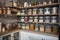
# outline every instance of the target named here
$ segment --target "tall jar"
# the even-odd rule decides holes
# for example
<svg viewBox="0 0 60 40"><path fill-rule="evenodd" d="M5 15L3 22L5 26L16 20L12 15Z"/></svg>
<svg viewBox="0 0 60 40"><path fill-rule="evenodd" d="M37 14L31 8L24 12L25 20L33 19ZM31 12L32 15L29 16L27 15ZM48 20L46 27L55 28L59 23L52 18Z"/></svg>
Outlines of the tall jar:
<svg viewBox="0 0 60 40"><path fill-rule="evenodd" d="M40 23L44 22L44 21L42 16L39 17L39 21Z"/></svg>
<svg viewBox="0 0 60 40"><path fill-rule="evenodd" d="M51 19L51 23L56 23L57 21L57 17L56 16L52 16Z"/></svg>
<svg viewBox="0 0 60 40"><path fill-rule="evenodd" d="M48 23L50 23L50 16L46 16L45 18L45 22Z"/></svg>
<svg viewBox="0 0 60 40"><path fill-rule="evenodd" d="M24 22L24 17L21 17L20 21L23 22Z"/></svg>
<svg viewBox="0 0 60 40"><path fill-rule="evenodd" d="M37 8L35 9L33 9L33 15L37 15Z"/></svg>
<svg viewBox="0 0 60 40"><path fill-rule="evenodd" d="M32 9L28 9L28 15L32 15Z"/></svg>
<svg viewBox="0 0 60 40"><path fill-rule="evenodd" d="M27 22L28 22L28 17L25 17L24 21Z"/></svg>
<svg viewBox="0 0 60 40"><path fill-rule="evenodd" d="M13 6L15 6L16 8L17 4L14 0L13 2Z"/></svg>
<svg viewBox="0 0 60 40"><path fill-rule="evenodd" d="M44 32L44 25L40 25L40 31L43 32Z"/></svg>
<svg viewBox="0 0 60 40"><path fill-rule="evenodd" d="M6 14L6 9L7 8L3 7L3 14Z"/></svg>
<svg viewBox="0 0 60 40"><path fill-rule="evenodd" d="M21 15L25 15L25 10L22 10L21 13Z"/></svg>
<svg viewBox="0 0 60 40"><path fill-rule="evenodd" d="M36 17L38 16L34 17L34 22L36 22L37 24L38 20L38 17Z"/></svg>
<svg viewBox="0 0 60 40"><path fill-rule="evenodd" d="M26 30L29 30L29 24L26 24Z"/></svg>
<svg viewBox="0 0 60 40"><path fill-rule="evenodd" d="M22 29L25 29L26 25L25 27L25 24L22 24Z"/></svg>
<svg viewBox="0 0 60 40"><path fill-rule="evenodd" d="M30 24L30 30L34 30L34 24Z"/></svg>
<svg viewBox="0 0 60 40"><path fill-rule="evenodd" d="M52 14L57 14L58 8L57 7L53 7L52 10Z"/></svg>
<svg viewBox="0 0 60 40"><path fill-rule="evenodd" d="M29 22L33 22L33 17L29 17Z"/></svg>
<svg viewBox="0 0 60 40"><path fill-rule="evenodd" d="M40 14L38 15L43 14L43 8L41 8L37 11L39 11L38 14Z"/></svg>
<svg viewBox="0 0 60 40"><path fill-rule="evenodd" d="M45 7L44 14L50 14L51 10L50 12L50 8L46 8Z"/></svg>
<svg viewBox="0 0 60 40"><path fill-rule="evenodd" d="M38 31L38 24L35 24L35 31Z"/></svg>
<svg viewBox="0 0 60 40"><path fill-rule="evenodd" d="M11 12L10 8L7 8L7 13L8 15L12 13Z"/></svg>

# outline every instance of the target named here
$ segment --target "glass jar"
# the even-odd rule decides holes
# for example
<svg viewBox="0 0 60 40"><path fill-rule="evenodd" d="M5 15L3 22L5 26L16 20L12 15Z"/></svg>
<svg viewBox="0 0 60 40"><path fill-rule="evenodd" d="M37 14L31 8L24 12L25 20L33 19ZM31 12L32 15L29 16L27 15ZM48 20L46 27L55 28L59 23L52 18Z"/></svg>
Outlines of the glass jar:
<svg viewBox="0 0 60 40"><path fill-rule="evenodd" d="M3 14L6 14L6 8L3 7Z"/></svg>
<svg viewBox="0 0 60 40"><path fill-rule="evenodd" d="M3 27L2 30L2 32L5 32L5 27Z"/></svg>
<svg viewBox="0 0 60 40"><path fill-rule="evenodd" d="M45 22L48 23L50 23L50 16L46 16L45 18Z"/></svg>
<svg viewBox="0 0 60 40"><path fill-rule="evenodd" d="M2 14L2 9L0 7L0 14Z"/></svg>
<svg viewBox="0 0 60 40"><path fill-rule="evenodd" d="M46 26L45 32L50 33L52 32L51 29L52 31L51 26Z"/></svg>
<svg viewBox="0 0 60 40"><path fill-rule="evenodd" d="M38 31L38 24L35 24L35 31Z"/></svg>
<svg viewBox="0 0 60 40"><path fill-rule="evenodd" d="M37 15L37 8L35 9L33 9L33 15Z"/></svg>
<svg viewBox="0 0 60 40"><path fill-rule="evenodd" d="M21 13L21 15L25 15L25 10L22 10Z"/></svg>
<svg viewBox="0 0 60 40"><path fill-rule="evenodd" d="M45 8L44 14L50 14L50 8Z"/></svg>
<svg viewBox="0 0 60 40"><path fill-rule="evenodd" d="M43 14L43 8L40 8L38 14Z"/></svg>
<svg viewBox="0 0 60 40"><path fill-rule="evenodd" d="M32 9L28 9L28 15L32 15Z"/></svg>
<svg viewBox="0 0 60 40"><path fill-rule="evenodd" d="M25 29L26 25L25 27L25 24L22 24L22 29Z"/></svg>
<svg viewBox="0 0 60 40"><path fill-rule="evenodd" d="M19 29L20 27L21 29L21 24L20 23L17 24Z"/></svg>
<svg viewBox="0 0 60 40"><path fill-rule="evenodd" d="M13 2L13 6L15 6L16 8L17 4L14 0Z"/></svg>
<svg viewBox="0 0 60 40"><path fill-rule="evenodd" d="M48 2L43 2L43 5L46 5L47 3Z"/></svg>
<svg viewBox="0 0 60 40"><path fill-rule="evenodd" d="M7 30L9 30L10 26L10 25L9 21L6 25Z"/></svg>
<svg viewBox="0 0 60 40"><path fill-rule="evenodd" d="M21 15L20 10L18 10L17 15Z"/></svg>
<svg viewBox="0 0 60 40"><path fill-rule="evenodd" d="M57 14L58 8L57 7L53 7L52 10L52 14Z"/></svg>
<svg viewBox="0 0 60 40"><path fill-rule="evenodd" d="M26 30L29 30L29 24L26 24Z"/></svg>
<svg viewBox="0 0 60 40"><path fill-rule="evenodd" d="M33 22L33 17L29 17L29 22Z"/></svg>
<svg viewBox="0 0 60 40"><path fill-rule="evenodd" d="M40 25L40 31L43 32L44 32L44 25Z"/></svg>
<svg viewBox="0 0 60 40"><path fill-rule="evenodd" d="M30 30L34 30L34 25L32 24L30 24Z"/></svg>
<svg viewBox="0 0 60 40"><path fill-rule="evenodd" d="M41 17L43 16L39 17L39 22L41 22L42 24L43 20L43 17Z"/></svg>
<svg viewBox="0 0 60 40"><path fill-rule="evenodd" d="M57 17L56 16L52 16L51 19L51 20L52 23L56 23L57 21Z"/></svg>
<svg viewBox="0 0 60 40"><path fill-rule="evenodd" d="M28 22L28 17L25 17L24 21L27 22Z"/></svg>
<svg viewBox="0 0 60 40"><path fill-rule="evenodd" d="M28 7L28 2L24 2L24 7Z"/></svg>
<svg viewBox="0 0 60 40"><path fill-rule="evenodd" d="M0 21L0 33L2 30L2 23Z"/></svg>
<svg viewBox="0 0 60 40"><path fill-rule="evenodd" d="M37 24L38 20L38 17L36 17L38 16L34 17L34 22L36 22Z"/></svg>
<svg viewBox="0 0 60 40"><path fill-rule="evenodd" d="M10 8L7 8L7 14L11 14L11 12Z"/></svg>
<svg viewBox="0 0 60 40"><path fill-rule="evenodd" d="M24 17L21 17L21 22L24 22Z"/></svg>

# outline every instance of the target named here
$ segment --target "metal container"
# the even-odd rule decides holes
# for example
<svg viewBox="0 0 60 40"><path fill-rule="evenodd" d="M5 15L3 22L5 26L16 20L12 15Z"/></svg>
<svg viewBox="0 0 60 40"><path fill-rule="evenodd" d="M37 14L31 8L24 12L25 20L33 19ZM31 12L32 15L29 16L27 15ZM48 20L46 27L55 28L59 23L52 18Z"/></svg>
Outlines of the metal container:
<svg viewBox="0 0 60 40"><path fill-rule="evenodd" d="M43 17L41 17L43 16L39 17L39 22L42 23L43 21Z"/></svg>
<svg viewBox="0 0 60 40"><path fill-rule="evenodd" d="M43 14L43 8L41 8L37 11L39 11L38 14Z"/></svg>

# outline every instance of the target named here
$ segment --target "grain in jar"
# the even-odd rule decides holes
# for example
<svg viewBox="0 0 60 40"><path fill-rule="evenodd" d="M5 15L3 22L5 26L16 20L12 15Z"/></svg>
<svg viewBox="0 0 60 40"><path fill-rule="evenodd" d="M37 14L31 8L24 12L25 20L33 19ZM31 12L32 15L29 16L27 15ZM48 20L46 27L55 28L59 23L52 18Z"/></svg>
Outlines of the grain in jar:
<svg viewBox="0 0 60 40"><path fill-rule="evenodd" d="M39 21L40 23L44 22L44 21L42 16L39 17Z"/></svg>
<svg viewBox="0 0 60 40"><path fill-rule="evenodd" d="M33 15L37 15L37 8L35 9L33 9Z"/></svg>
<svg viewBox="0 0 60 40"><path fill-rule="evenodd" d="M33 22L33 17L29 17L29 22Z"/></svg>
<svg viewBox="0 0 60 40"><path fill-rule="evenodd" d="M34 24L30 24L30 30L34 30Z"/></svg>
<svg viewBox="0 0 60 40"><path fill-rule="evenodd" d="M52 30L51 26L48 26L47 24L45 31L45 32L50 33L52 32Z"/></svg>
<svg viewBox="0 0 60 40"><path fill-rule="evenodd" d="M8 15L12 13L11 12L10 8L7 8L7 13Z"/></svg>
<svg viewBox="0 0 60 40"><path fill-rule="evenodd" d="M46 16L45 18L45 22L48 23L50 23L50 16Z"/></svg>
<svg viewBox="0 0 60 40"><path fill-rule="evenodd" d="M2 14L2 8L0 8L0 14Z"/></svg>
<svg viewBox="0 0 60 40"><path fill-rule="evenodd" d="M37 16L35 17L34 18L34 22L36 22L37 24L38 20L38 16Z"/></svg>
<svg viewBox="0 0 60 40"><path fill-rule="evenodd" d="M57 17L56 16L52 16L51 19L51 23L56 23L57 21Z"/></svg>
<svg viewBox="0 0 60 40"><path fill-rule="evenodd" d="M39 16L41 14L43 14L43 8L39 8L38 12Z"/></svg>
<svg viewBox="0 0 60 40"><path fill-rule="evenodd" d="M38 24L35 24L35 31L38 31Z"/></svg>
<svg viewBox="0 0 60 40"><path fill-rule="evenodd" d="M21 17L20 21L23 22L24 22L24 17Z"/></svg>
<svg viewBox="0 0 60 40"><path fill-rule="evenodd" d="M32 15L32 9L28 9L28 15Z"/></svg>
<svg viewBox="0 0 60 40"><path fill-rule="evenodd" d="M26 25L24 24L22 24L22 29L25 29Z"/></svg>
<svg viewBox="0 0 60 40"><path fill-rule="evenodd" d="M58 8L57 7L53 7L52 10L52 14L57 14L58 12Z"/></svg>
<svg viewBox="0 0 60 40"><path fill-rule="evenodd" d="M44 25L40 25L40 31L43 32L44 32Z"/></svg>
<svg viewBox="0 0 60 40"><path fill-rule="evenodd" d="M44 14L50 14L51 10L50 12L50 8L45 8L44 10Z"/></svg>
<svg viewBox="0 0 60 40"><path fill-rule="evenodd" d="M26 30L29 30L29 24L26 24Z"/></svg>

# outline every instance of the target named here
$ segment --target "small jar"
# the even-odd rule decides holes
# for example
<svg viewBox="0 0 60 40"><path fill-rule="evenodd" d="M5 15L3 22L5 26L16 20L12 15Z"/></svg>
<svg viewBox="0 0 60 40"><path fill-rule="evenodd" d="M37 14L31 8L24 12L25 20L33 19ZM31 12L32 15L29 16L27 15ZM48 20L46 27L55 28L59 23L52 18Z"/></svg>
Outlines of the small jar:
<svg viewBox="0 0 60 40"><path fill-rule="evenodd" d="M6 27L8 31L10 27L10 23L7 23L6 26Z"/></svg>
<svg viewBox="0 0 60 40"><path fill-rule="evenodd" d="M32 24L30 24L30 30L34 30L34 25Z"/></svg>
<svg viewBox="0 0 60 40"><path fill-rule="evenodd" d="M40 8L38 14L40 14L38 15L43 14L43 8Z"/></svg>
<svg viewBox="0 0 60 40"><path fill-rule="evenodd" d="M25 10L22 10L22 11L21 15L25 15Z"/></svg>
<svg viewBox="0 0 60 40"><path fill-rule="evenodd" d="M52 23L56 23L57 21L57 17L56 16L52 16L51 19L51 20Z"/></svg>
<svg viewBox="0 0 60 40"><path fill-rule="evenodd" d="M33 22L33 17L29 17L29 22Z"/></svg>
<svg viewBox="0 0 60 40"><path fill-rule="evenodd" d="M57 14L58 8L57 7L53 7L52 10L52 14Z"/></svg>
<svg viewBox="0 0 60 40"><path fill-rule="evenodd" d="M44 17L39 17L39 22L43 23L42 22L44 21L43 18Z"/></svg>
<svg viewBox="0 0 60 40"><path fill-rule="evenodd" d="M48 23L50 23L50 17L48 16L45 17L45 22Z"/></svg>
<svg viewBox="0 0 60 40"><path fill-rule="evenodd" d="M35 27L35 31L38 31L38 24L36 24Z"/></svg>
<svg viewBox="0 0 60 40"><path fill-rule="evenodd" d="M44 13L45 14L50 14L50 8L45 8Z"/></svg>
<svg viewBox="0 0 60 40"><path fill-rule="evenodd" d="M21 15L21 13L18 9L17 15Z"/></svg>
<svg viewBox="0 0 60 40"><path fill-rule="evenodd" d="M38 20L38 17L36 17L38 16L34 17L34 22L36 22L37 24Z"/></svg>
<svg viewBox="0 0 60 40"><path fill-rule="evenodd" d="M25 29L26 25L25 27L25 24L22 24L22 29Z"/></svg>
<svg viewBox="0 0 60 40"><path fill-rule="evenodd" d="M46 5L47 3L48 2L43 2L43 5Z"/></svg>
<svg viewBox="0 0 60 40"><path fill-rule="evenodd" d="M21 17L21 22L24 22L24 17Z"/></svg>
<svg viewBox="0 0 60 40"><path fill-rule="evenodd" d="M7 8L7 14L11 14L11 12L10 8Z"/></svg>
<svg viewBox="0 0 60 40"><path fill-rule="evenodd" d="M28 11L28 15L32 15L32 9L29 9Z"/></svg>
<svg viewBox="0 0 60 40"><path fill-rule="evenodd" d="M33 9L33 15L37 15L37 8L35 9Z"/></svg>
<svg viewBox="0 0 60 40"><path fill-rule="evenodd" d="M52 4L52 1L49 1L49 4Z"/></svg>
<svg viewBox="0 0 60 40"><path fill-rule="evenodd" d="M44 32L44 25L40 25L40 31L43 32Z"/></svg>
<svg viewBox="0 0 60 40"><path fill-rule="evenodd" d="M29 30L29 24L26 24L26 30Z"/></svg>
<svg viewBox="0 0 60 40"><path fill-rule="evenodd" d="M50 33L52 32L51 29L52 31L51 26L46 26L45 32Z"/></svg>

